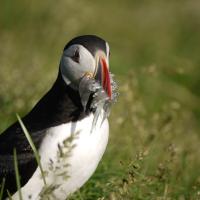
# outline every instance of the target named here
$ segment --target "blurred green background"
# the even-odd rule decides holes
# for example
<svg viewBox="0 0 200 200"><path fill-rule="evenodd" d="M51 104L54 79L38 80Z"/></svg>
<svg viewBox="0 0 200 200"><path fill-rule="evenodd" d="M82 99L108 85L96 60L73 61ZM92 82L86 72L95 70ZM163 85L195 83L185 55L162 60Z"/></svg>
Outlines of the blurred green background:
<svg viewBox="0 0 200 200"><path fill-rule="evenodd" d="M110 62L111 70L116 76L120 93L118 101L113 107L110 119L111 125L111 133L109 146L102 162L94 176L72 199L182 199L200 199L200 162L199 158L200 152L199 148L200 144L200 62L200 0L182 0L172 1L157 0L151 1L145 0L105 1L73 0L59 1L28 1L0 0L0 128L1 132L16 119L15 112L22 116L27 113L40 98L52 85L57 75L59 61L63 48L68 41L77 35L88 34L95 34L107 40L111 49L111 58Z"/></svg>

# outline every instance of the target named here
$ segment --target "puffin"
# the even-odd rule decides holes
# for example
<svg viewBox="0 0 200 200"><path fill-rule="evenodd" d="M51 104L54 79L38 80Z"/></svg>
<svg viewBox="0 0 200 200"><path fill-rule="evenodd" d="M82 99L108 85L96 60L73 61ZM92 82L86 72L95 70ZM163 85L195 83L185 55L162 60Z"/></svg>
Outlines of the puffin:
<svg viewBox="0 0 200 200"><path fill-rule="evenodd" d="M21 199L20 194L23 200L37 200L41 199L64 200L70 195L80 188L92 175L95 171L105 151L108 142L109 134L109 129L108 118L111 106L116 99L116 84L110 71L109 66L110 49L108 43L103 39L94 35L82 35L74 38L66 44L61 56L57 78L51 88L38 102L28 114L21 118L22 123L27 130L31 138L38 153L42 171L39 166L33 150L25 135L21 124L17 121L0 134L0 183L2 188L4 181L3 199L8 199L8 193L11 195L13 200ZM20 178L20 189L19 191L16 182L16 174L14 162L14 148L17 156L18 170Z"/></svg>

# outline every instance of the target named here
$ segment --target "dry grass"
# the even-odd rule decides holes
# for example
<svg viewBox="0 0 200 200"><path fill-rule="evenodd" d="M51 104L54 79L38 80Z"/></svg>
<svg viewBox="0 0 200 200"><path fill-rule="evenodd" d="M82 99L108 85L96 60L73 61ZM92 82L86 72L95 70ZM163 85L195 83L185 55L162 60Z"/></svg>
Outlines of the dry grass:
<svg viewBox="0 0 200 200"><path fill-rule="evenodd" d="M100 167L92 180L81 189L82 199L107 199L111 200L120 199L196 199L200 198L199 172L200 161L198 157L200 153L199 146L199 126L194 114L177 100L168 98L157 107L152 110L150 103L151 97L147 99L140 87L141 84L138 78L142 73L143 78L147 77L154 79L149 73L143 72L135 72L131 71L128 80L121 79L120 84L120 99L114 107L111 118L111 136L108 150ZM73 199L80 199L76 194ZM156 71L159 77L159 71Z"/></svg>
<svg viewBox="0 0 200 200"><path fill-rule="evenodd" d="M75 2L70 0L57 2L51 0L47 3L42 1L28 2L24 0L20 3L9 0L2 0L0 8L0 81L0 131L2 131L16 119L15 113L22 115L28 112L38 100L51 86L57 74L60 55L64 44L70 39L76 35L91 33L99 35L109 41L111 48L111 70L117 75L120 93L119 100L113 107L110 119L111 129L110 142L106 153L97 171L90 181L77 193L70 198L80 200L108 199L112 200L125 199L181 199L200 199L200 175L199 171L200 165L199 155L200 135L199 131L200 113L200 89L199 85L200 63L199 55L200 29L200 2L195 0L171 1L156 0L152 1L104 1L95 2L78 0Z"/></svg>

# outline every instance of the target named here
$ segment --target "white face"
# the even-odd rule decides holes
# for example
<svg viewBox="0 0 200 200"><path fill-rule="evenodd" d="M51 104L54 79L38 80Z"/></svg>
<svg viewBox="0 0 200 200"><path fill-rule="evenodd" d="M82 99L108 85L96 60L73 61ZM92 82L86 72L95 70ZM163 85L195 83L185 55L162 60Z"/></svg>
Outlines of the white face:
<svg viewBox="0 0 200 200"><path fill-rule="evenodd" d="M96 64L98 57L98 52L94 59L93 55L83 46L81 45L72 45L64 51L62 57L61 56L60 68L63 80L64 80L67 85L72 83L76 85L77 82L86 74L94 74L96 69ZM106 50L107 52L105 56L106 61L108 64L109 51L109 47L107 43L106 46Z"/></svg>

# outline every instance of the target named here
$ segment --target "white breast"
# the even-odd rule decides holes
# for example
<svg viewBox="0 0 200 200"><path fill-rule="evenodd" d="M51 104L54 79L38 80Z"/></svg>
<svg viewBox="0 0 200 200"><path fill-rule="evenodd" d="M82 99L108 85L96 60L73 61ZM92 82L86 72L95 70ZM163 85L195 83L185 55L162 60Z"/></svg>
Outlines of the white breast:
<svg viewBox="0 0 200 200"><path fill-rule="evenodd" d="M96 126L92 132L91 132L94 115L92 114L82 120L75 123L71 123L63 124L53 128L49 129L42 143L41 147L39 151L41 158L41 163L43 168L47 175L46 178L48 190L51 187L52 192L47 194L50 199L54 199L65 200L67 196L75 191L83 185L90 177L94 172L98 164L101 159L107 145L109 132L108 122L106 118L102 124L103 112L98 119ZM44 185L39 168L37 169L29 181L21 188L23 200L36 200L40 199L41 191ZM76 136L71 143L67 139L72 135L76 135ZM70 148L64 147L63 141L69 145L69 146L73 146L69 152ZM13 200L19 199L17 191L13 196ZM60 152L58 146L60 146L62 150Z"/></svg>

